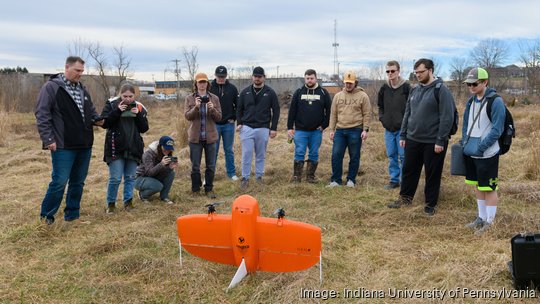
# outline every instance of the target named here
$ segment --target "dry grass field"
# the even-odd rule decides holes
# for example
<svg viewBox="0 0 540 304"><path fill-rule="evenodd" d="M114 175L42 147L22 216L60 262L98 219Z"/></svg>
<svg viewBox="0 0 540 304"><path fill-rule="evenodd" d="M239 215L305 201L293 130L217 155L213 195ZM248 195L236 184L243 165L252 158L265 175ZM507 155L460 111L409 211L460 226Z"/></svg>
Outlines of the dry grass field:
<svg viewBox="0 0 540 304"><path fill-rule="evenodd" d="M41 150L33 113L3 115L10 123L2 125L3 145L0 149L0 303L317 303L325 300L300 298L302 289L339 292L340 298L328 299L330 303L385 302L393 301L413 303L435 301L424 298L391 299L391 290L446 291L444 302L495 302L495 299L475 298L472 293L457 292L452 300L447 292L466 289L476 291L513 289L507 263L511 259L510 238L518 232L540 232L540 105L512 107L518 134L509 153L501 157L500 176L500 201L495 227L483 236L477 237L462 225L475 218L476 204L473 189L465 185L462 177L449 176L449 154L444 170L439 207L434 217L423 215L423 182L421 182L412 207L399 210L386 209L386 204L397 197L399 190L383 190L388 175L382 128L375 119L369 137L362 147L361 168L357 188L325 188L331 173L330 164L331 143L325 133L317 175L322 181L314 185L303 183L294 186L288 182L292 171L293 145L287 144L285 128L287 110L283 108L279 135L269 143L264 185L252 185L247 192L257 198L263 215L268 216L278 207L285 208L288 218L313 224L322 228L324 281L319 283L319 271L316 267L297 273L255 273L226 294L225 289L236 271L235 267L212 263L184 253L183 268L179 266L175 220L178 216L204 212L209 199L190 195L190 162L185 150L180 153L181 159L171 195L175 205L164 205L158 201L143 206L137 199L133 212L120 211L110 217L104 213L108 168L102 160L104 129L95 129L96 138L79 221L65 223L60 212L54 225L46 226L38 221L40 204L48 185L51 167L49 152ZM181 108L171 103L149 105L150 130L144 137L147 144L165 133L177 138ZM219 200L226 200L217 212L230 213L233 199L242 193L238 184L225 178L224 159L220 155L215 185ZM344 298L344 288L363 292L364 298ZM539 299L521 299L503 298L503 302L537 303ZM385 298L366 299L369 291L383 291ZM235 143L237 169L240 167L240 147L238 139Z"/></svg>

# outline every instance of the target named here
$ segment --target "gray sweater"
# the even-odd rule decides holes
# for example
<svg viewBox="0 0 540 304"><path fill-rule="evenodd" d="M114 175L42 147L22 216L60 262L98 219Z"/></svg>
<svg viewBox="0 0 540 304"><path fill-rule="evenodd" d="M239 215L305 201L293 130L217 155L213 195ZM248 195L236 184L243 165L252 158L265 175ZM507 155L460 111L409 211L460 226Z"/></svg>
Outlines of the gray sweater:
<svg viewBox="0 0 540 304"><path fill-rule="evenodd" d="M448 88L444 85L440 86L439 97L439 103L435 97L435 87L437 83L442 83L442 79L438 78L429 85L418 85L412 90L408 99L402 124L400 139L408 139L422 143L435 144L443 147L447 142L449 138L449 134L453 123L455 106L454 99Z"/></svg>

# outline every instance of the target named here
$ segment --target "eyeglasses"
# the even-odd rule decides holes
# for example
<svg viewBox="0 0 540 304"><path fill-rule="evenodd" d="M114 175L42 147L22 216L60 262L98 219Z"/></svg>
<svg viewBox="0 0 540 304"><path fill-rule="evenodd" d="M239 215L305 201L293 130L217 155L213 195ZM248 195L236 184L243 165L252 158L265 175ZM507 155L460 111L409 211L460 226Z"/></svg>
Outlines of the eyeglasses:
<svg viewBox="0 0 540 304"><path fill-rule="evenodd" d="M466 83L468 87L472 87L470 86L474 87L477 87L479 84L479 82L474 82L476 83Z"/></svg>
<svg viewBox="0 0 540 304"><path fill-rule="evenodd" d="M396 70L386 70L387 75L388 74L392 74L398 71Z"/></svg>
<svg viewBox="0 0 540 304"><path fill-rule="evenodd" d="M416 75L424 73L425 72L429 70L427 69L420 71L414 71L414 72Z"/></svg>

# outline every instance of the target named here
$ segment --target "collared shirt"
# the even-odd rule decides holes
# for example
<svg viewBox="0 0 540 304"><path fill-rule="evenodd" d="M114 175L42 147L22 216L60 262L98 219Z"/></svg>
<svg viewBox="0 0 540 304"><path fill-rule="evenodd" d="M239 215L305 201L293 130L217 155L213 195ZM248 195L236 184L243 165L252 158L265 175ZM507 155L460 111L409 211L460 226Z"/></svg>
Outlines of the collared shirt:
<svg viewBox="0 0 540 304"><path fill-rule="evenodd" d="M66 88L68 92L78 107L82 116L82 117L84 121L84 106L81 94L82 90L82 86L79 82L75 83L71 82L66 78L64 74L60 74L63 80L66 85Z"/></svg>
<svg viewBox="0 0 540 304"><path fill-rule="evenodd" d="M200 136L200 141L206 141L206 131L207 107L207 103L201 103L200 108L201 121Z"/></svg>

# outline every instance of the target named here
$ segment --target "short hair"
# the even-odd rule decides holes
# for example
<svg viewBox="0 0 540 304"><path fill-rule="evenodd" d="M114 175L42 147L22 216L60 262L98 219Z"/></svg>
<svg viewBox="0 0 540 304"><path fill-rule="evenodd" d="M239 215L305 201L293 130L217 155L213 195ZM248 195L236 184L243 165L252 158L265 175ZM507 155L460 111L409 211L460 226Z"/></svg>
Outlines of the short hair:
<svg viewBox="0 0 540 304"><path fill-rule="evenodd" d="M85 63L85 62L81 57L77 56L68 56L66 59L66 65L72 65L77 62L79 62L84 65Z"/></svg>
<svg viewBox="0 0 540 304"><path fill-rule="evenodd" d="M193 84L192 88L193 92L194 93L198 92L197 81L195 80L194 79ZM205 80L207 84L206 89L206 91L209 91L211 86L211 83L209 81Z"/></svg>
<svg viewBox="0 0 540 304"><path fill-rule="evenodd" d="M386 65L387 66L396 66L399 71L400 69L400 65L398 61L394 60L391 60L387 62Z"/></svg>
<svg viewBox="0 0 540 304"><path fill-rule="evenodd" d="M122 94L127 91L129 91L134 94L136 94L136 91L135 86L129 83L126 83L122 85L120 89L120 94Z"/></svg>
<svg viewBox="0 0 540 304"><path fill-rule="evenodd" d="M313 69L307 69L304 74L305 76L308 75L315 75L315 77L317 76L316 71Z"/></svg>
<svg viewBox="0 0 540 304"><path fill-rule="evenodd" d="M431 69L433 73L434 71L434 64L432 60L430 59L422 58L417 61L416 61L414 65L414 69L418 68L420 66L418 65L424 64L424 65L428 70Z"/></svg>

